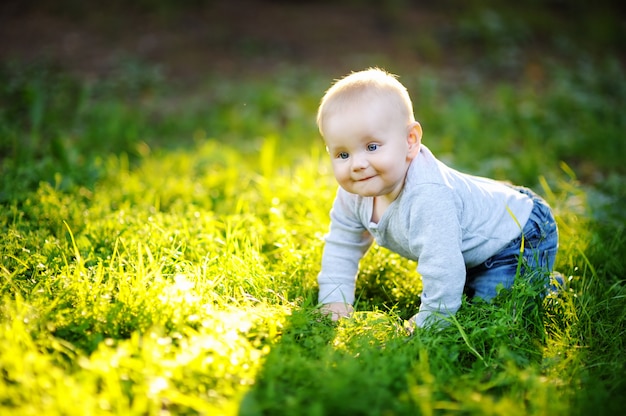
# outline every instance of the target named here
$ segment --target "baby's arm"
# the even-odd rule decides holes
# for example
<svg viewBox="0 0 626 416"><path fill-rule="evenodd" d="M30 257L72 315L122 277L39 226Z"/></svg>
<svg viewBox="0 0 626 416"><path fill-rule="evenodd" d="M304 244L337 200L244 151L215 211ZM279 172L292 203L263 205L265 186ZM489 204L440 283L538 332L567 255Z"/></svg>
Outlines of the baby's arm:
<svg viewBox="0 0 626 416"><path fill-rule="evenodd" d="M422 277L423 289L419 312L411 319L417 327L422 327L441 323L441 318L455 314L460 307L465 279L466 270L461 248L462 242L461 228L458 216L459 210L451 194L440 187L430 187L428 197L417 199L411 206L411 250L419 255L417 270Z"/></svg>
<svg viewBox="0 0 626 416"><path fill-rule="evenodd" d="M345 191L339 190L331 212L331 223L329 232L326 237L322 259L321 270L318 276L319 292L319 302L325 305L322 312L327 310L339 316L348 316L352 309L350 305L354 302L356 279L360 260L374 240L359 220L354 208L355 201Z"/></svg>

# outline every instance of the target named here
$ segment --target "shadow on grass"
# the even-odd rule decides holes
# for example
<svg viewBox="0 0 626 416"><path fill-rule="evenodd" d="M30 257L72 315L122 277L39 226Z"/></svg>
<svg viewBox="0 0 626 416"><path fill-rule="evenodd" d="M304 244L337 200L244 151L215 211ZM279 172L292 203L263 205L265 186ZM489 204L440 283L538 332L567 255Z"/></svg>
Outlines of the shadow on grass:
<svg viewBox="0 0 626 416"><path fill-rule="evenodd" d="M241 403L239 415L276 414L367 414L398 410L397 397L407 390L407 381L405 375L410 368L414 358L412 354L398 354L398 348L406 348L407 341L402 326L386 315L376 313L357 312L354 318L336 323L321 317L314 309L294 311L285 328L280 341L272 347L255 385Z"/></svg>
<svg viewBox="0 0 626 416"><path fill-rule="evenodd" d="M294 311L288 320L281 338L271 349L253 387L240 403L239 415L336 414L364 415L385 414L427 414L444 411L487 412L494 402L502 402L511 409L554 409L564 405L563 401L550 405L546 395L537 403L518 403L527 395L545 388L540 376L543 345L543 330L523 316L514 316L506 305L481 303L472 305L466 303L458 314L456 323L442 330L420 329L408 338L404 322L391 314L375 312L356 312L353 318L334 323L320 316L311 308ZM502 297L502 302L511 305L513 297L519 306L521 296Z"/></svg>

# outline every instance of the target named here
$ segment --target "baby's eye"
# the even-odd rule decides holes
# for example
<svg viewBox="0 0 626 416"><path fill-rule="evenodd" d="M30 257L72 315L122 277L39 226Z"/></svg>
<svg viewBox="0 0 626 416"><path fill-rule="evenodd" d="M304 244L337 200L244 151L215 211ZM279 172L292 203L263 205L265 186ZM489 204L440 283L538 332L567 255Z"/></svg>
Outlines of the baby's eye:
<svg viewBox="0 0 626 416"><path fill-rule="evenodd" d="M338 153L337 157L341 159L347 159L349 156L350 155L346 152L342 152Z"/></svg>
<svg viewBox="0 0 626 416"><path fill-rule="evenodd" d="M378 146L378 144L372 143L371 143L367 145L367 150L369 151L373 151L377 150Z"/></svg>

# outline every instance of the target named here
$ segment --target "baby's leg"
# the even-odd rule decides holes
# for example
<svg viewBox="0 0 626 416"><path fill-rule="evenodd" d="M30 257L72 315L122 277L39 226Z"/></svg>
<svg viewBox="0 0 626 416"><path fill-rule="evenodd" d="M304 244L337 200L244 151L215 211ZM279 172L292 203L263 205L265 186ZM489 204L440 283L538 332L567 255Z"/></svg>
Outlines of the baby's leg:
<svg viewBox="0 0 626 416"><path fill-rule="evenodd" d="M516 274L521 245L521 238L513 241L506 247L498 253L483 263L477 266L467 270L466 292L470 298L479 298L488 301L496 296L500 288L508 289L513 285Z"/></svg>
<svg viewBox="0 0 626 416"><path fill-rule="evenodd" d="M535 204L529 219L523 228L523 259L520 269L521 277L531 279L541 279L547 287L549 283L549 278L553 268L558 247L558 233L556 223L550 209L541 198L535 197ZM467 270L466 286L468 295L486 300L490 300L497 295L499 285L507 289L513 285L518 269L518 260L522 252L522 237L520 236L495 255L480 265Z"/></svg>
<svg viewBox="0 0 626 416"><path fill-rule="evenodd" d="M524 228L525 244L523 268L523 272L528 279L541 279L547 288L550 283L550 276L553 270L556 256L558 249L558 232L556 222L548 206L544 203L536 203L534 208L528 221Z"/></svg>

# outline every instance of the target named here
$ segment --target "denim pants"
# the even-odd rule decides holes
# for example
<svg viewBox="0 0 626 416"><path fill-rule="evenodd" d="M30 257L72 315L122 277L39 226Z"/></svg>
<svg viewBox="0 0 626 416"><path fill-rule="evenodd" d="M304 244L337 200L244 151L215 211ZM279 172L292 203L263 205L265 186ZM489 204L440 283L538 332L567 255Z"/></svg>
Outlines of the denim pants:
<svg viewBox="0 0 626 416"><path fill-rule="evenodd" d="M524 256L521 262L520 277L524 279L542 279L547 287L549 283L558 247L558 232L556 222L548 204L540 197L529 189L520 187L513 188L531 197L534 204L529 218L523 228L522 235L512 241L496 254L480 265L467 269L467 274L465 291L469 298L476 297L489 301L497 295L498 285L502 285L506 289L511 288L515 280L520 255ZM523 254L521 249L523 236L524 247Z"/></svg>

